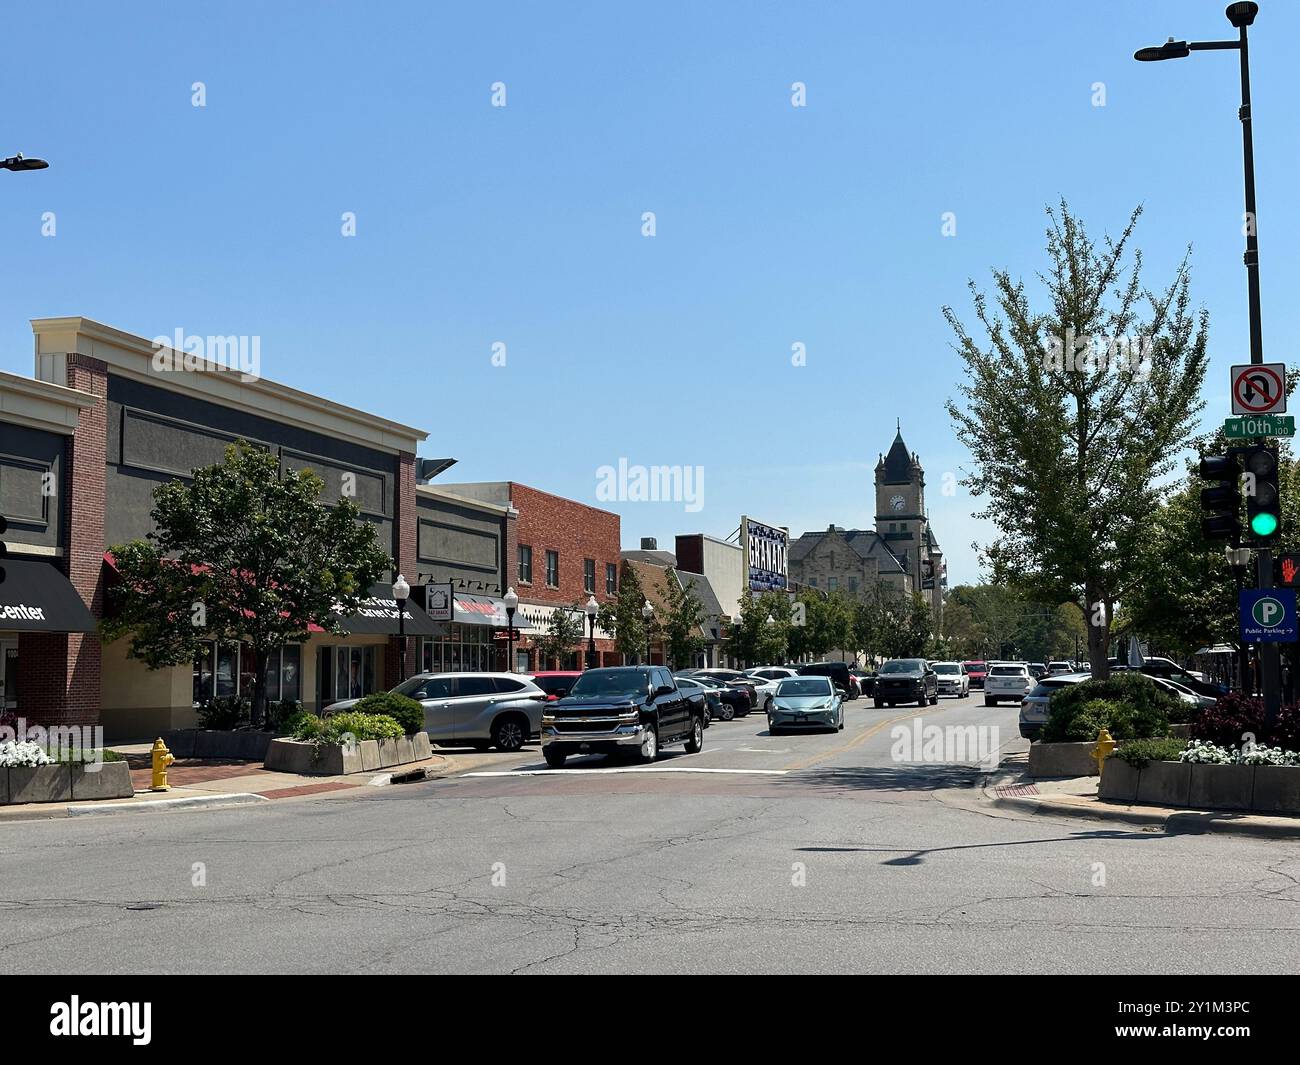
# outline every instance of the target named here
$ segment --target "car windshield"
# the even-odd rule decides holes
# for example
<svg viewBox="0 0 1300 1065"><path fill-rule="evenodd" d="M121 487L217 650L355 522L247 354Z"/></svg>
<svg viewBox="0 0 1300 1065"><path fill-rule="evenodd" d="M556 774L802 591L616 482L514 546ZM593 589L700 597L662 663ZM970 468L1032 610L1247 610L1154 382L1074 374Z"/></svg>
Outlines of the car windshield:
<svg viewBox="0 0 1300 1065"><path fill-rule="evenodd" d="M987 663L980 661L973 661L965 663L967 667L968 671L985 672L987 668Z"/></svg>
<svg viewBox="0 0 1300 1065"><path fill-rule="evenodd" d="M992 668L992 675L997 676L1022 676L1026 673L1026 668L1022 666L996 666Z"/></svg>
<svg viewBox="0 0 1300 1065"><path fill-rule="evenodd" d="M638 696L646 694L649 685L648 676L645 672L637 670L604 670L597 669L586 671L578 678L570 692L570 696L576 698L585 698L619 696Z"/></svg>
<svg viewBox="0 0 1300 1065"><path fill-rule="evenodd" d="M905 673L922 671L924 667L923 661L918 659L904 659L887 662L883 665L880 672L883 673Z"/></svg>
<svg viewBox="0 0 1300 1065"><path fill-rule="evenodd" d="M406 696L412 696L413 692L423 689L429 678L418 675L403 682L390 690L394 693Z"/></svg>
<svg viewBox="0 0 1300 1065"><path fill-rule="evenodd" d="M779 685L776 693L778 697L785 696L814 696L831 694L831 683L824 677L802 677L783 680Z"/></svg>
<svg viewBox="0 0 1300 1065"><path fill-rule="evenodd" d="M942 674L960 674L960 666L954 663L935 663L933 666L934 672Z"/></svg>

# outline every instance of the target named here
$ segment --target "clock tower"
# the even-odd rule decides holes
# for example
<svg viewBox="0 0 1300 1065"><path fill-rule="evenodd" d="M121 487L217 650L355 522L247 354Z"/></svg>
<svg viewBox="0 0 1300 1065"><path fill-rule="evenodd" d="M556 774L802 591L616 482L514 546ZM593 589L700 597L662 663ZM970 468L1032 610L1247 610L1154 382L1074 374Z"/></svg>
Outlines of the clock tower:
<svg viewBox="0 0 1300 1065"><path fill-rule="evenodd" d="M922 593L930 603L937 629L942 607L943 573L942 553L929 523L924 498L925 478L918 456L910 452L902 438L900 425L888 453L881 456L875 471L876 510L875 523L877 533L889 549L900 561L911 578L911 589Z"/></svg>

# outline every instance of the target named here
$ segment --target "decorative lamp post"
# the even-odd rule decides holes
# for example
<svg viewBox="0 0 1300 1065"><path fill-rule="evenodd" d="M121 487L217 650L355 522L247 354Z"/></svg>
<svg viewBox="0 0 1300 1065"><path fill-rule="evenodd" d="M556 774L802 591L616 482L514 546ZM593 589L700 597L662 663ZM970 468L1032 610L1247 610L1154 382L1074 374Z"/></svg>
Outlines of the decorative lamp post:
<svg viewBox="0 0 1300 1065"><path fill-rule="evenodd" d="M407 650L404 625L405 605L410 593L410 586L403 576L399 572L392 586L392 594L398 606L399 634L400 681L406 680L406 654Z"/></svg>
<svg viewBox="0 0 1300 1065"><path fill-rule="evenodd" d="M507 664L507 669L510 673L515 671L514 652L514 632L513 619L518 607L519 599L513 588L509 586L503 600L508 621L507 632L508 653Z"/></svg>
<svg viewBox="0 0 1300 1065"><path fill-rule="evenodd" d="M592 595L585 605L585 611L588 620L589 638L586 659L587 668L595 668L597 663L596 650L594 639L594 631L596 619L600 607Z"/></svg>
<svg viewBox="0 0 1300 1065"><path fill-rule="evenodd" d="M651 627L654 614L654 608L647 598L644 603L641 613L645 623L646 641L646 663L648 666L651 662Z"/></svg>

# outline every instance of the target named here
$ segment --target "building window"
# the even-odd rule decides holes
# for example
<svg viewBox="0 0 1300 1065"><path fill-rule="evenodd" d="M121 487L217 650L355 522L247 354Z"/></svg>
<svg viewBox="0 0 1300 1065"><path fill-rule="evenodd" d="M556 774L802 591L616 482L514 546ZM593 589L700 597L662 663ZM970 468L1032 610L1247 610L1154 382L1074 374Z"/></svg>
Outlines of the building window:
<svg viewBox="0 0 1300 1065"><path fill-rule="evenodd" d="M532 547L525 545L518 545L518 578L521 583L532 583Z"/></svg>
<svg viewBox="0 0 1300 1065"><path fill-rule="evenodd" d="M546 572L545 577L547 586L552 587L559 587L559 551L547 550L545 557Z"/></svg>
<svg viewBox="0 0 1300 1065"><path fill-rule="evenodd" d="M833 576L828 578L828 591L836 591L838 587L838 578Z"/></svg>
<svg viewBox="0 0 1300 1065"><path fill-rule="evenodd" d="M809 583L811 587L818 587L818 578L814 577L809 578Z"/></svg>
<svg viewBox="0 0 1300 1065"><path fill-rule="evenodd" d="M584 577L584 591L595 594L596 586L596 562L592 559L584 559L583 567Z"/></svg>
<svg viewBox="0 0 1300 1065"><path fill-rule="evenodd" d="M214 640L204 643L196 654L193 665L193 704L197 706L209 704L214 698L239 696L252 699L254 686L253 657L249 644L218 645ZM301 646L294 643L269 654L266 664L266 682L267 700L273 702L283 700L301 701Z"/></svg>
<svg viewBox="0 0 1300 1065"><path fill-rule="evenodd" d="M497 669L497 647L492 638L492 629L487 626L451 624L447 637L426 638L421 641L420 658L423 671L430 672L492 671Z"/></svg>
<svg viewBox="0 0 1300 1065"><path fill-rule="evenodd" d="M858 589L858 579L855 575L848 578L848 589L850 593L857 593Z"/></svg>
<svg viewBox="0 0 1300 1065"><path fill-rule="evenodd" d="M606 576L605 580L606 586L606 594L612 596L617 594L617 565L613 563L606 563Z"/></svg>

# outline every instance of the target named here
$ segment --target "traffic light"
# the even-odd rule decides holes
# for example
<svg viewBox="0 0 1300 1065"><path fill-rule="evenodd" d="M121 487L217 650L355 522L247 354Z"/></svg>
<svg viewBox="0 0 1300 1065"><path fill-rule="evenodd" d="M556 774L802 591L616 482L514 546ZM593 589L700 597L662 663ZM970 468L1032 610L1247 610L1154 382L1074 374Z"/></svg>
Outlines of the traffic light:
<svg viewBox="0 0 1300 1065"><path fill-rule="evenodd" d="M1274 542L1279 532L1281 524L1278 451L1274 446L1256 445L1245 450L1245 485L1248 529L1259 544L1264 545Z"/></svg>
<svg viewBox="0 0 1300 1065"><path fill-rule="evenodd" d="M1224 539L1236 542L1240 535L1240 467L1234 454L1205 457L1200 460L1199 473L1202 479L1218 483L1201 491L1200 496L1203 513L1202 520L1202 533L1208 539Z"/></svg>

